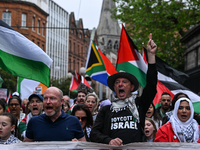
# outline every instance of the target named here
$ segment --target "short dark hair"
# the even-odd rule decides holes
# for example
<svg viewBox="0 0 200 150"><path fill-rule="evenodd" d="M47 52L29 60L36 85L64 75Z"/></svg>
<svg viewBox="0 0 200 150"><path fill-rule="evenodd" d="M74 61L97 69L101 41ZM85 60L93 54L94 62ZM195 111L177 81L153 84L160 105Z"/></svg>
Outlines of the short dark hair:
<svg viewBox="0 0 200 150"><path fill-rule="evenodd" d="M0 105L2 106L3 110L4 113L6 109L6 103L4 101L0 100Z"/></svg>
<svg viewBox="0 0 200 150"><path fill-rule="evenodd" d="M20 97L15 95L13 96L9 99L8 105L9 105L11 100L13 99L17 99L20 105L21 108L22 101Z"/></svg>
<svg viewBox="0 0 200 150"><path fill-rule="evenodd" d="M0 101L3 101L6 105L6 100L3 98L1 98Z"/></svg>
<svg viewBox="0 0 200 150"><path fill-rule="evenodd" d="M165 95L169 95L171 98L171 95L167 92L163 92L161 96Z"/></svg>
<svg viewBox="0 0 200 150"><path fill-rule="evenodd" d="M87 117L86 127L91 127L93 124L93 118L91 112L86 104L78 104L74 106L72 111L71 115L75 116L76 111L78 111L82 110L86 113Z"/></svg>
<svg viewBox="0 0 200 150"><path fill-rule="evenodd" d="M77 95L77 97L79 93L84 93L86 97L87 93L85 90L78 90Z"/></svg>

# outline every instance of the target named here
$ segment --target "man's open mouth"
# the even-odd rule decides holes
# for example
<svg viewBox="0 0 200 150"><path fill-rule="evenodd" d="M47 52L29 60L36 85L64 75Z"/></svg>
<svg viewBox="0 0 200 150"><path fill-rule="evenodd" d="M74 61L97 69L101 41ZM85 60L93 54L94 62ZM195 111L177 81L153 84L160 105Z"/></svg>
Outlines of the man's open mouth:
<svg viewBox="0 0 200 150"><path fill-rule="evenodd" d="M52 109L54 108L49 106L45 108L48 110L48 109Z"/></svg>
<svg viewBox="0 0 200 150"><path fill-rule="evenodd" d="M33 108L33 110L38 110L38 108Z"/></svg>

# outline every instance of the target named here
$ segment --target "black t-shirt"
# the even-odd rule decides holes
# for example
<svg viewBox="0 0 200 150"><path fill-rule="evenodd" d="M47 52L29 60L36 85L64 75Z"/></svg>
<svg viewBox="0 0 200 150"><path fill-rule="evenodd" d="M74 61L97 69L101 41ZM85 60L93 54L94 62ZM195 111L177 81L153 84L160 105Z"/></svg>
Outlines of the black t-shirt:
<svg viewBox="0 0 200 150"><path fill-rule="evenodd" d="M136 119L132 115L128 110L121 110L123 111L114 112L110 112L112 113L111 116L112 116L110 120L110 131L110 137L114 139L114 138L118 138L122 139L124 145L125 144L126 144L134 142L142 142L142 137L143 133L141 127L141 126Z"/></svg>

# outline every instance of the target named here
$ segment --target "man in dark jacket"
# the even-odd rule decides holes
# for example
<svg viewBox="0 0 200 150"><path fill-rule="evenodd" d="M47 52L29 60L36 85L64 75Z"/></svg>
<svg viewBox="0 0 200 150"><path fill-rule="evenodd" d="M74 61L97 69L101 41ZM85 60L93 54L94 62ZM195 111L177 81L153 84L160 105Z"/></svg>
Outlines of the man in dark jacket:
<svg viewBox="0 0 200 150"><path fill-rule="evenodd" d="M112 104L108 106L104 106L99 112L96 119L95 123L90 134L92 142L104 143L106 144L113 145L117 146L134 142L141 142L143 139L143 132L145 119L145 115L148 109L156 94L157 74L155 62L155 54L157 47L151 38L152 35L150 33L150 38L147 45L148 62L147 81L146 87L144 88L143 93L141 97L137 97L131 93L138 89L139 85L138 81L135 76L125 72L120 72L113 75L108 78L107 82L110 89L116 93L116 97L112 99Z"/></svg>

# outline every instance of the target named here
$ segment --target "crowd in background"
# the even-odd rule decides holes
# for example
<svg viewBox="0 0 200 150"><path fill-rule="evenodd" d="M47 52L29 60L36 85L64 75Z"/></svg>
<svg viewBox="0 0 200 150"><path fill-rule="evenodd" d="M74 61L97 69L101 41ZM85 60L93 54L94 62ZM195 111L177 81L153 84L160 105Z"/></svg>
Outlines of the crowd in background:
<svg viewBox="0 0 200 150"><path fill-rule="evenodd" d="M146 114L144 130L144 136L145 134L144 142L167 142L168 139L167 134L172 130L176 130L177 135L182 135L179 137L173 137L170 142L174 142L178 140L184 142L188 142L188 140L191 140L191 136L185 139L180 137L186 134L187 135L189 131L195 127L198 128L198 124L200 123L200 116L194 112L193 107L189 98L187 94L181 93L177 93L172 100L169 93L164 92L161 97L160 102L160 107L156 108L152 102ZM29 121L32 116L36 116L45 113L43 109L43 98L41 95L35 94L30 95L30 97L22 101L19 94L16 91L6 103L5 99L0 99L0 120L1 128L0 126L1 144L9 144L18 142L22 142L24 139L28 121ZM76 116L80 123L85 136L86 141L91 142L90 135L91 130L97 116L99 110L103 107L107 105L111 105L111 100L107 99L99 101L97 94L89 93L88 94L83 90L79 90L73 104L70 103L70 98L68 95L63 96L62 110L65 114ZM185 124L184 122L180 123L181 121L176 113L181 109L184 109L185 113L183 118L189 118L190 122L195 122L195 126L189 123ZM181 108L180 104L183 103L180 101L181 97L187 104ZM190 135L197 134L196 141L200 140L199 139L199 133L193 132ZM186 114L188 110L192 111L190 115ZM191 129L187 129L189 124ZM183 129L183 133L178 129ZM170 129L166 130L170 125ZM6 131L2 130L6 127ZM177 104L176 103L179 99L179 103ZM165 133L164 138L162 133Z"/></svg>
<svg viewBox="0 0 200 150"><path fill-rule="evenodd" d="M189 96L184 93L177 93L172 99L170 94L166 92L162 93L160 100L160 107L155 108L153 100L157 92L156 86L157 84L157 71L155 61L155 54L157 47L152 38L152 34L150 34L147 45L148 67L146 78L146 84L140 97L133 93L139 89L139 82L135 76L127 72L118 72L108 77L107 82L109 88L114 92L112 98L112 99L99 100L97 95L93 93L86 93L85 89L77 91L77 96L74 100L73 104L70 103L70 97L66 95L57 87L49 87L42 96L34 93L30 95L27 99L21 100L19 93L14 92L7 102L3 99L0 100L0 143L7 144L24 142L57 141L83 141L100 143L119 146L135 142L180 142L195 143L200 142L199 133L200 116L194 112L193 106Z"/></svg>

